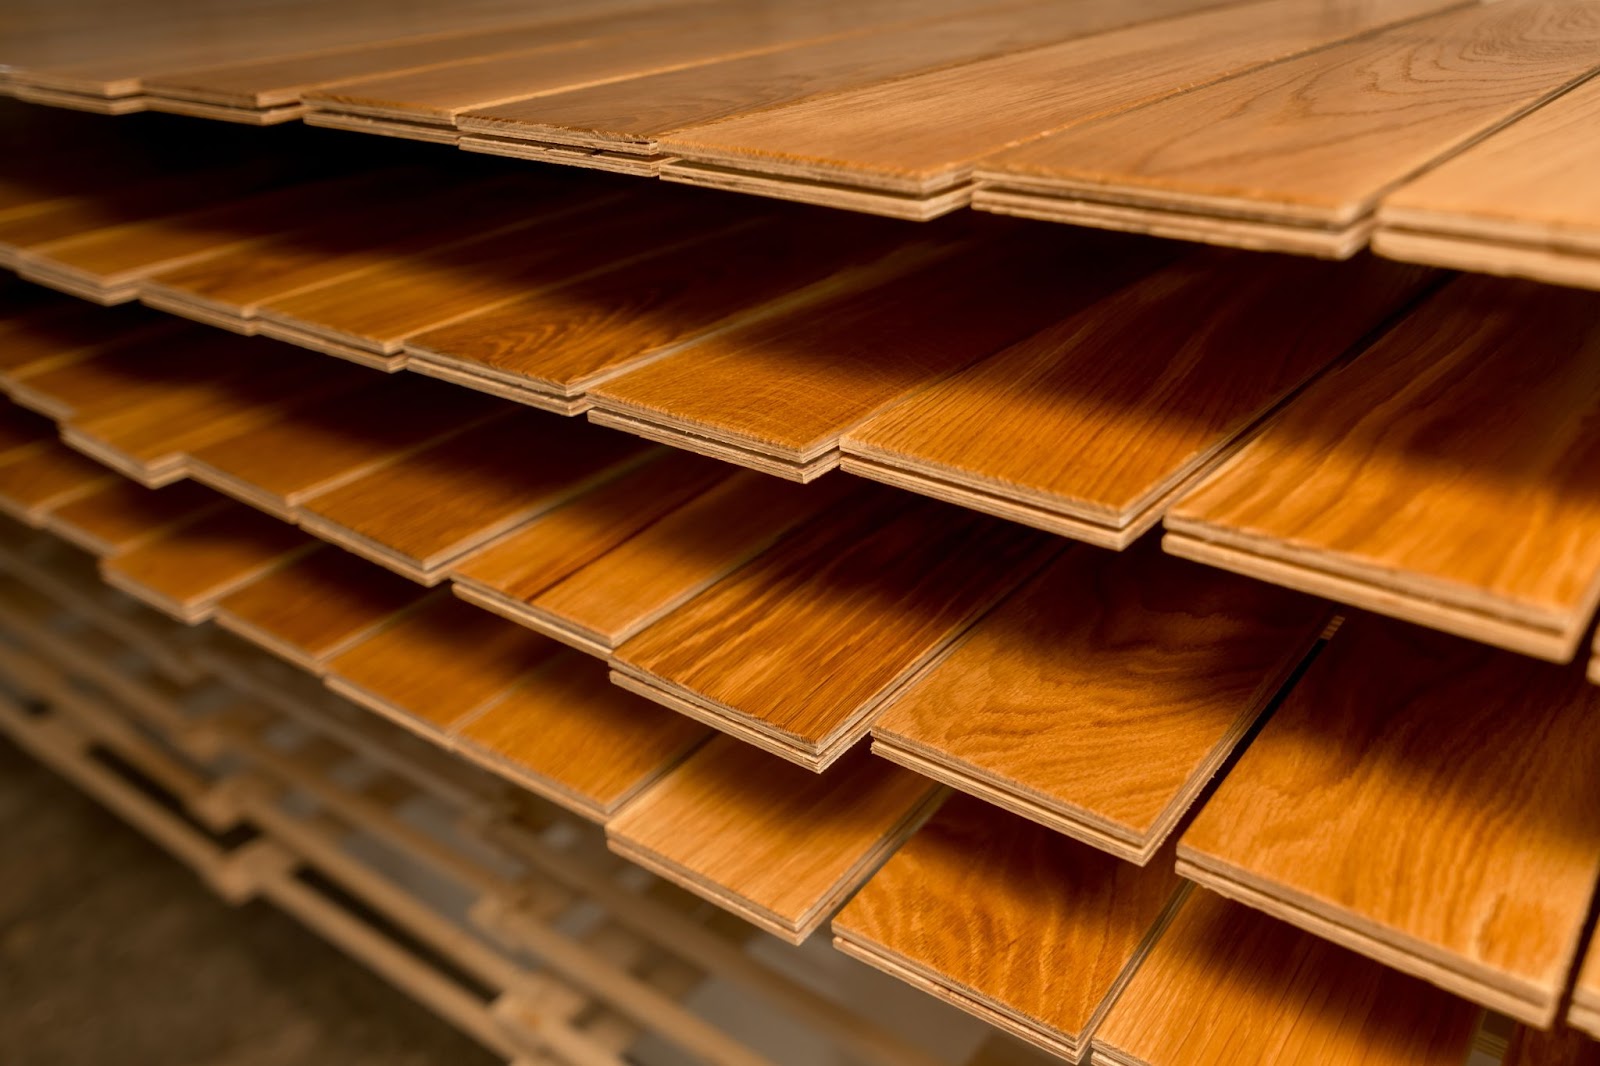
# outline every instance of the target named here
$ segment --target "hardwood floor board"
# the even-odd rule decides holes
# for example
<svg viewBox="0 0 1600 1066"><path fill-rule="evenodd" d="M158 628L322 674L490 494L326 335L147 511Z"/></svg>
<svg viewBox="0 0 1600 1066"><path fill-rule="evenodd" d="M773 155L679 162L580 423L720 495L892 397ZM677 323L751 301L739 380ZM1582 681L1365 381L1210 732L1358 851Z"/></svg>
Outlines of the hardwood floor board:
<svg viewBox="0 0 1600 1066"><path fill-rule="evenodd" d="M1594 168L1599 151L1588 133L1600 118L1600 80L1590 79L1387 195L1378 210L1379 229L1373 243L1378 253L1396 258L1498 274L1510 274L1560 284L1600 288L1600 194L1579 176Z"/></svg>
<svg viewBox="0 0 1600 1066"><path fill-rule="evenodd" d="M1425 271L1395 271L1375 258L1340 266L1296 259L1207 252L1187 256L873 417L842 437L845 470L1106 547L1124 548L1159 520L1163 509L1246 439L1266 414L1419 297L1433 277Z"/></svg>
<svg viewBox="0 0 1600 1066"><path fill-rule="evenodd" d="M334 691L430 739L441 741L472 712L507 693L523 678L558 651L560 646L448 596L436 595L394 623L370 635L326 663L325 683Z"/></svg>
<svg viewBox="0 0 1600 1066"><path fill-rule="evenodd" d="M572 166L577 168L638 177L659 177L661 165L675 158L667 155L640 156L621 152L580 148L556 144L542 144L528 141L460 134L456 146L467 152Z"/></svg>
<svg viewBox="0 0 1600 1066"><path fill-rule="evenodd" d="M865 492L844 502L617 648L611 665L642 693L692 705L707 724L761 734L790 760L819 773L862 737L886 702L980 615L1059 551L1059 542L1038 533L930 502L908 503L896 493Z"/></svg>
<svg viewBox="0 0 1600 1066"><path fill-rule="evenodd" d="M259 306L257 315L260 332L339 355L351 348L388 357L400 355L409 337L518 300L528 291L556 287L643 255L656 253L706 234L705 201L700 195L669 198L577 190L552 200L547 212L529 211L528 223L484 238L388 263L328 286Z"/></svg>
<svg viewBox="0 0 1600 1066"><path fill-rule="evenodd" d="M1380 199L1409 179L1550 100L1597 68L1596 45L1600 40L1600 5L1560 0L1545 4L1474 5L1389 29L1018 146L985 160L976 171L981 187L1054 199L1053 215L1079 224L1166 234L1254 248L1275 247L1272 229L1286 230L1281 251L1304 251L1308 229L1334 242L1323 254L1346 256L1363 244Z"/></svg>
<svg viewBox="0 0 1600 1066"><path fill-rule="evenodd" d="M1592 941L1573 988L1566 1022L1570 1025L1587 1033L1590 1037L1600 1040L1600 953Z"/></svg>
<svg viewBox="0 0 1600 1066"><path fill-rule="evenodd" d="M460 136L454 127L417 122L376 118L339 112L308 109L301 117L306 126L336 129L378 136L455 146Z"/></svg>
<svg viewBox="0 0 1600 1066"><path fill-rule="evenodd" d="M483 707L453 731L453 749L503 777L593 821L604 822L624 804L672 770L712 734L702 726L608 684L606 666L579 652L564 650L549 657L506 694Z"/></svg>
<svg viewBox="0 0 1600 1066"><path fill-rule="evenodd" d="M52 532L98 557L114 556L139 546L176 527L223 508L227 502L215 493L194 482L183 481L162 489L153 490L120 478L104 487L52 510L44 524Z"/></svg>
<svg viewBox="0 0 1600 1066"><path fill-rule="evenodd" d="M117 474L54 441L49 441L39 447L28 447L0 459L0 512L36 528L43 526L53 510L115 482Z"/></svg>
<svg viewBox="0 0 1600 1066"><path fill-rule="evenodd" d="M1123 555L1071 548L966 632L938 662L890 700L872 728L875 753L1131 862L1147 864L1316 642L1332 609L1305 596L1166 557L1148 541Z"/></svg>
<svg viewBox="0 0 1600 1066"><path fill-rule="evenodd" d="M419 603L427 593L405 579L330 546L321 546L289 565L264 576L217 601L213 617L218 625L311 673L322 674L325 662L394 620Z"/></svg>
<svg viewBox="0 0 1600 1066"><path fill-rule="evenodd" d="M1464 1066L1482 1013L1471 1005L1336 946L1201 890L1191 893L1108 1014L1095 1036L1092 1061L1097 1066L1382 1066Z"/></svg>
<svg viewBox="0 0 1600 1066"><path fill-rule="evenodd" d="M747 472L696 482L696 494L655 490L641 501L638 489L630 492L635 502L625 517L612 515L624 499L621 478L476 553L452 572L457 595L590 654L609 656L617 647L751 561L797 527L833 510L853 487L839 482L803 489ZM647 467L631 476L651 475Z"/></svg>
<svg viewBox="0 0 1600 1066"><path fill-rule="evenodd" d="M1519 1026L1514 1035L1504 1061L1506 1066L1595 1066L1600 1063L1600 1045L1582 1033L1564 1029L1549 1033L1542 1032Z"/></svg>
<svg viewBox="0 0 1600 1066"><path fill-rule="evenodd" d="M80 302L63 297L64 306L52 305L32 312L0 318L0 390L8 390L14 377L82 360L111 347L131 343L149 336L174 334L180 327L164 317L136 307L108 309L101 313L86 313Z"/></svg>
<svg viewBox="0 0 1600 1066"><path fill-rule="evenodd" d="M211 616L216 601L241 587L292 562L315 547L315 541L282 522L239 505L231 505L171 529L137 547L100 563L104 581L170 616L192 625Z"/></svg>
<svg viewBox="0 0 1600 1066"><path fill-rule="evenodd" d="M198 448L188 454L189 475L208 486L292 522L298 507L317 494L327 492L462 432L513 413L513 409L483 397L406 376L378 379L358 391L285 412L281 418Z"/></svg>
<svg viewBox="0 0 1600 1066"><path fill-rule="evenodd" d="M1205 0L1168 0L1134 7L1107 2L1067 5L1040 3L971 12L914 27L889 29L586 88L525 99L457 114L456 125L464 134L644 156L659 155L659 139L688 127L771 108L804 99L979 60L1210 6Z"/></svg>
<svg viewBox="0 0 1600 1066"><path fill-rule="evenodd" d="M695 244L552 289L533 292L512 303L409 338L406 345L411 367L425 373L457 372L457 381L499 383L570 403L583 399L588 389L721 332L849 286L854 273L886 255L906 240L899 227L851 216L822 217L796 212L714 236Z"/></svg>
<svg viewBox="0 0 1600 1066"><path fill-rule="evenodd" d="M1570 660L1600 598L1600 558L1587 531L1600 517L1584 476L1600 443L1589 411L1598 397L1592 353L1600 343L1593 294L1476 277L1452 282L1357 358L1309 388L1268 427L1168 513L1169 550L1257 577L1556 661Z"/></svg>
<svg viewBox="0 0 1600 1066"><path fill-rule="evenodd" d="M1094 1031L1188 889L1166 861L1139 869L965 796L948 800L871 878L831 922L835 945L844 953L890 973L1050 1053L1075 1063L1087 1058Z"/></svg>
<svg viewBox="0 0 1600 1066"><path fill-rule="evenodd" d="M791 943L802 943L936 808L944 792L932 783L859 752L825 775L813 775L727 737L716 737L610 819L605 830L613 851Z"/></svg>
<svg viewBox="0 0 1600 1066"><path fill-rule="evenodd" d="M1179 871L1218 891L1529 1024L1547 1027L1555 1017L1577 956L1600 869L1600 834L1587 817L1600 793L1600 738L1591 727L1600 695L1576 667L1558 667L1382 619L1347 621L1237 764L1179 842Z"/></svg>
<svg viewBox="0 0 1600 1066"><path fill-rule="evenodd" d="M842 291L774 316L717 334L590 389L593 421L642 433L717 457L805 481L837 465L841 437L881 410L1076 311L1157 266L1170 251L1144 242L1044 242L1028 232L1007 228L990 240L940 247L929 261L915 244L871 270L856 273Z"/></svg>
<svg viewBox="0 0 1600 1066"><path fill-rule="evenodd" d="M975 169L984 157L1026 141L1327 46L1362 33L1409 21L1451 6L1438 0L1384 5L1381 10L1358 4L1268 0L1181 15L1047 46L692 127L660 139L660 149L685 161L663 167L663 175L725 188L861 209L874 204L908 218L969 203Z"/></svg>
<svg viewBox="0 0 1600 1066"><path fill-rule="evenodd" d="M966 183L945 190L924 194L877 189L862 189L840 182L831 182L791 175L771 176L679 157L675 150L669 150L670 159L660 164L656 175L665 182L715 190L750 194L796 203L835 208L906 221L930 221L944 216L971 204L972 190Z"/></svg>
<svg viewBox="0 0 1600 1066"><path fill-rule="evenodd" d="M624 472L651 454L631 439L534 411L491 421L311 497L299 507L299 521L309 531L422 583L436 584L463 555L544 512Z"/></svg>

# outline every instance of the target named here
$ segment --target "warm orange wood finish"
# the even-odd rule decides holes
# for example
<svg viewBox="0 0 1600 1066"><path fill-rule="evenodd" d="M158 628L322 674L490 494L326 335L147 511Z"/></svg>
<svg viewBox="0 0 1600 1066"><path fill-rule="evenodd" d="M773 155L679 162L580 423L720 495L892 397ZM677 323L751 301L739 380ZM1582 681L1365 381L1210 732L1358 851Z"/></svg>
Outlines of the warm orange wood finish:
<svg viewBox="0 0 1600 1066"><path fill-rule="evenodd" d="M589 388L725 329L848 282L849 273L910 239L901 227L853 216L816 216L810 212L782 217L769 225L748 226L579 281L529 293L513 303L407 339L409 368L541 407L575 415L591 406L584 394Z"/></svg>
<svg viewBox="0 0 1600 1066"><path fill-rule="evenodd" d="M718 736L606 823L612 849L792 943L805 940L916 827L943 794L932 783L859 752L825 775L813 775L729 738Z"/></svg>
<svg viewBox="0 0 1600 1066"><path fill-rule="evenodd" d="M662 150L692 163L663 167L663 177L923 218L967 203L973 169L984 156L1035 137L1156 100L1387 25L1397 24L1453 5L1437 0L1417 0L1374 7L1351 0L1267 0L1172 18L817 99L684 130L661 140Z"/></svg>
<svg viewBox="0 0 1600 1066"><path fill-rule="evenodd" d="M445 569L474 548L619 473L649 453L632 439L532 411L489 422L310 498L300 509L304 527L416 580L431 584L443 578Z"/></svg>
<svg viewBox="0 0 1600 1066"><path fill-rule="evenodd" d="M196 622L209 617L217 599L286 564L315 547L315 542L289 525L241 506L232 505L175 528L101 564L106 582L185 622Z"/></svg>
<svg viewBox="0 0 1600 1066"><path fill-rule="evenodd" d="M1141 870L965 796L949 800L871 879L831 923L837 947L1071 1062L1086 1057L1096 1028L1160 931L1184 884L1165 861Z"/></svg>
<svg viewBox="0 0 1600 1066"><path fill-rule="evenodd" d="M219 625L309 671L320 673L324 662L396 618L427 594L413 583L333 547L323 546L288 566L268 574L217 602L214 616Z"/></svg>
<svg viewBox="0 0 1600 1066"><path fill-rule="evenodd" d="M9 388L14 376L34 373L84 359L113 346L127 344L149 335L174 333L178 327L166 318L137 307L109 309L101 313L88 313L77 300L61 296L64 306L53 305L0 318L0 388Z"/></svg>
<svg viewBox="0 0 1600 1066"><path fill-rule="evenodd" d="M789 531L836 506L852 486L843 482L802 488L746 471L720 480L689 500L682 500L614 544L598 537L571 544L568 538L589 527L601 493L621 488L621 480L573 502L571 515L553 512L557 527L538 521L486 549L453 572L457 595L578 648L602 656L754 558Z"/></svg>
<svg viewBox="0 0 1600 1066"><path fill-rule="evenodd" d="M1141 280L876 416L842 438L845 470L1106 547L1123 548L1154 525L1173 500L1233 449L1265 413L1417 297L1430 275L1369 259L1345 266L1259 256L1196 254Z"/></svg>
<svg viewBox="0 0 1600 1066"><path fill-rule="evenodd" d="M1577 956L1600 870L1600 827L1591 816L1600 799L1600 690L1587 683L1580 667L1558 667L1384 620L1347 621L1233 769L1180 841L1179 871L1247 903L1522 1020L1545 1027L1553 1020Z"/></svg>
<svg viewBox="0 0 1600 1066"><path fill-rule="evenodd" d="M1293 928L1202 891L1194 891L1141 966L1096 1034L1093 1061L1097 1066L1461 1066L1467 1059L1481 1012L1469 1004Z"/></svg>
<svg viewBox="0 0 1600 1066"><path fill-rule="evenodd" d="M53 509L114 483L118 478L117 474L57 442L48 440L38 446L24 447L0 458L0 510L11 517L40 527Z"/></svg>
<svg viewBox="0 0 1600 1066"><path fill-rule="evenodd" d="M439 737L468 714L501 695L560 647L543 638L441 594L327 662L327 682L332 689L424 735Z"/></svg>
<svg viewBox="0 0 1600 1066"><path fill-rule="evenodd" d="M285 412L270 422L188 452L187 467L193 478L288 520L298 506L316 493L326 492L454 434L515 410L488 398L403 376L373 381L358 391Z"/></svg>
<svg viewBox="0 0 1600 1066"><path fill-rule="evenodd" d="M711 735L703 726L610 685L604 665L581 653L563 650L543 661L516 686L457 726L452 740L459 750L502 776L589 818L600 822L671 769Z"/></svg>
<svg viewBox="0 0 1600 1066"><path fill-rule="evenodd" d="M1259 577L1552 660L1570 660L1600 598L1600 502L1588 474L1600 460L1600 305L1597 296L1520 283L1473 279L1452 283L1352 363L1305 392L1268 428L1168 514L1169 550Z"/></svg>
<svg viewBox="0 0 1600 1066"><path fill-rule="evenodd" d="M56 425L49 419L13 404L0 403L0 459L8 459L30 451L38 451L56 443Z"/></svg>
<svg viewBox="0 0 1600 1066"><path fill-rule="evenodd" d="M1365 245L1379 198L1411 176L1542 103L1600 66L1600 4L1559 0L1549 3L1480 4L1379 33L1021 146L983 162L977 176L987 186L974 204L1006 212L1241 246L1346 257Z"/></svg>
<svg viewBox="0 0 1600 1066"><path fill-rule="evenodd" d="M1571 1003L1567 1019L1569 1024L1584 1031L1595 1039L1600 1039L1600 949L1592 941L1572 992Z"/></svg>
<svg viewBox="0 0 1600 1066"><path fill-rule="evenodd" d="M873 726L874 752L1120 857L1147 863L1316 640L1331 611L1317 600L1164 556L1148 541L1120 557L1088 549L1071 549L969 630L934 668L893 698Z"/></svg>
<svg viewBox="0 0 1600 1066"><path fill-rule="evenodd" d="M979 615L1056 552L1059 542L1018 527L926 501L908 504L896 494L868 492L812 523L623 645L612 659L620 683L811 769L821 771L865 734L884 702Z"/></svg>
<svg viewBox="0 0 1600 1066"><path fill-rule="evenodd" d="M943 248L930 263L892 277L864 272L842 293L710 338L590 390L594 421L801 481L810 480L839 464L839 438L877 411L1077 310L1159 264L1171 252L1146 244L1038 240L1037 233L999 231L1003 239Z"/></svg>
<svg viewBox="0 0 1600 1066"><path fill-rule="evenodd" d="M103 488L54 509L46 520L47 528L96 556L111 556L132 549L178 526L225 506L225 499L193 482L180 482L164 489L152 490L131 482L118 478Z"/></svg>
<svg viewBox="0 0 1600 1066"><path fill-rule="evenodd" d="M1600 145L1591 134L1600 122L1600 81L1593 78L1387 196L1379 210L1380 228L1372 240L1378 253L1400 259L1499 274L1512 274L1555 283L1600 288L1600 186L1585 179L1600 167Z"/></svg>

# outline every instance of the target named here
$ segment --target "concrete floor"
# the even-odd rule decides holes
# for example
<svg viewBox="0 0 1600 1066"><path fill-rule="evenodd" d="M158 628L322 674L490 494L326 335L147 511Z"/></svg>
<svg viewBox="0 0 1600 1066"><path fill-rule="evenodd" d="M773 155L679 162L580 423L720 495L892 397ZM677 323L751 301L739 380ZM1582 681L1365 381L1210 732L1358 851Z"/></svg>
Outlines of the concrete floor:
<svg viewBox="0 0 1600 1066"><path fill-rule="evenodd" d="M0 737L0 1063L10 1066L488 1066L500 1061L266 903L232 909L213 896L187 869Z"/></svg>

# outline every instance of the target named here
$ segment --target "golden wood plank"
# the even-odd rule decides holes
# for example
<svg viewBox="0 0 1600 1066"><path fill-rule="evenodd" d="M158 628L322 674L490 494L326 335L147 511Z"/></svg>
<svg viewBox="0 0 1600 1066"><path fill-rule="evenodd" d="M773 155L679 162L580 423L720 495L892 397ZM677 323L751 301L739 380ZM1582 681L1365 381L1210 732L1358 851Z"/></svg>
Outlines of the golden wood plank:
<svg viewBox="0 0 1600 1066"><path fill-rule="evenodd" d="M48 529L86 551L100 557L113 556L139 546L173 528L225 507L226 500L196 483L184 481L162 489L153 490L123 479L118 478L103 488L54 509L45 522Z"/></svg>

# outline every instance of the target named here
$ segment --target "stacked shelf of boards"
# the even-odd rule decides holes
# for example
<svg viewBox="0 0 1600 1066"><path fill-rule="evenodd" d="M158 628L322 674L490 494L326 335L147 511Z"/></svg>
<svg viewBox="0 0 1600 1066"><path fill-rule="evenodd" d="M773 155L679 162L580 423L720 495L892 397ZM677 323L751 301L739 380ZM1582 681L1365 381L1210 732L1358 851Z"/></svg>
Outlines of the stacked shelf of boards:
<svg viewBox="0 0 1600 1066"><path fill-rule="evenodd" d="M359 3L319 26L292 3L266 3L247 17L286 26L209 51L213 31L263 25L175 7L170 23L83 34L41 10L0 30L1 89L36 103L362 129L382 142L290 127L197 149L193 122L7 112L22 163L0 181L0 300L0 511L61 541L6 530L0 628L62 676L13 663L6 676L71 719L17 735L111 803L134 808L85 753L129 737L70 690L79 683L156 721L168 747L209 771L221 752L255 765L241 785L159 771L202 822L250 821L270 839L233 861L193 826L131 815L229 891L273 897L518 1061L614 1062L648 1032L707 1062L772 1060L680 1007L694 979L637 926L576 945L535 891L449 860L396 819L396 790L341 796L325 742L285 754L269 740L283 715L343 737L381 726L451 791L487 781L473 825L510 853L557 820L691 911L699 898L791 943L829 926L839 951L1059 1059L1105 1063L1494 1062L1593 1052L1560 1026L1594 1030L1592 915L1600 869L1591 685L1578 658L1600 599L1589 488L1595 294L1429 269L1440 265L1590 286L1597 204L1553 163L1592 156L1596 8L1590 3L1333 5L1292 0L1046 5L1018 0L741 5L705 2L417 9L386 29ZM539 957L535 981L412 909L406 930L499 997L471 996L340 923L290 875L329 851L271 803L277 783L326 799L327 817L423 852L476 891L475 930ZM932 1040L901 1039L793 993L785 1006L866 1061L961 1062ZM245 700L195 726L170 712L213 681ZM1038 225L1003 213L1310 256L1297 258ZM673 936L751 983L767 980L687 931ZM490 158L498 155L667 179L658 185ZM161 677L120 673L120 646L136 647ZM155 627L132 601L196 628ZM472 149L447 160L415 139Z"/></svg>

